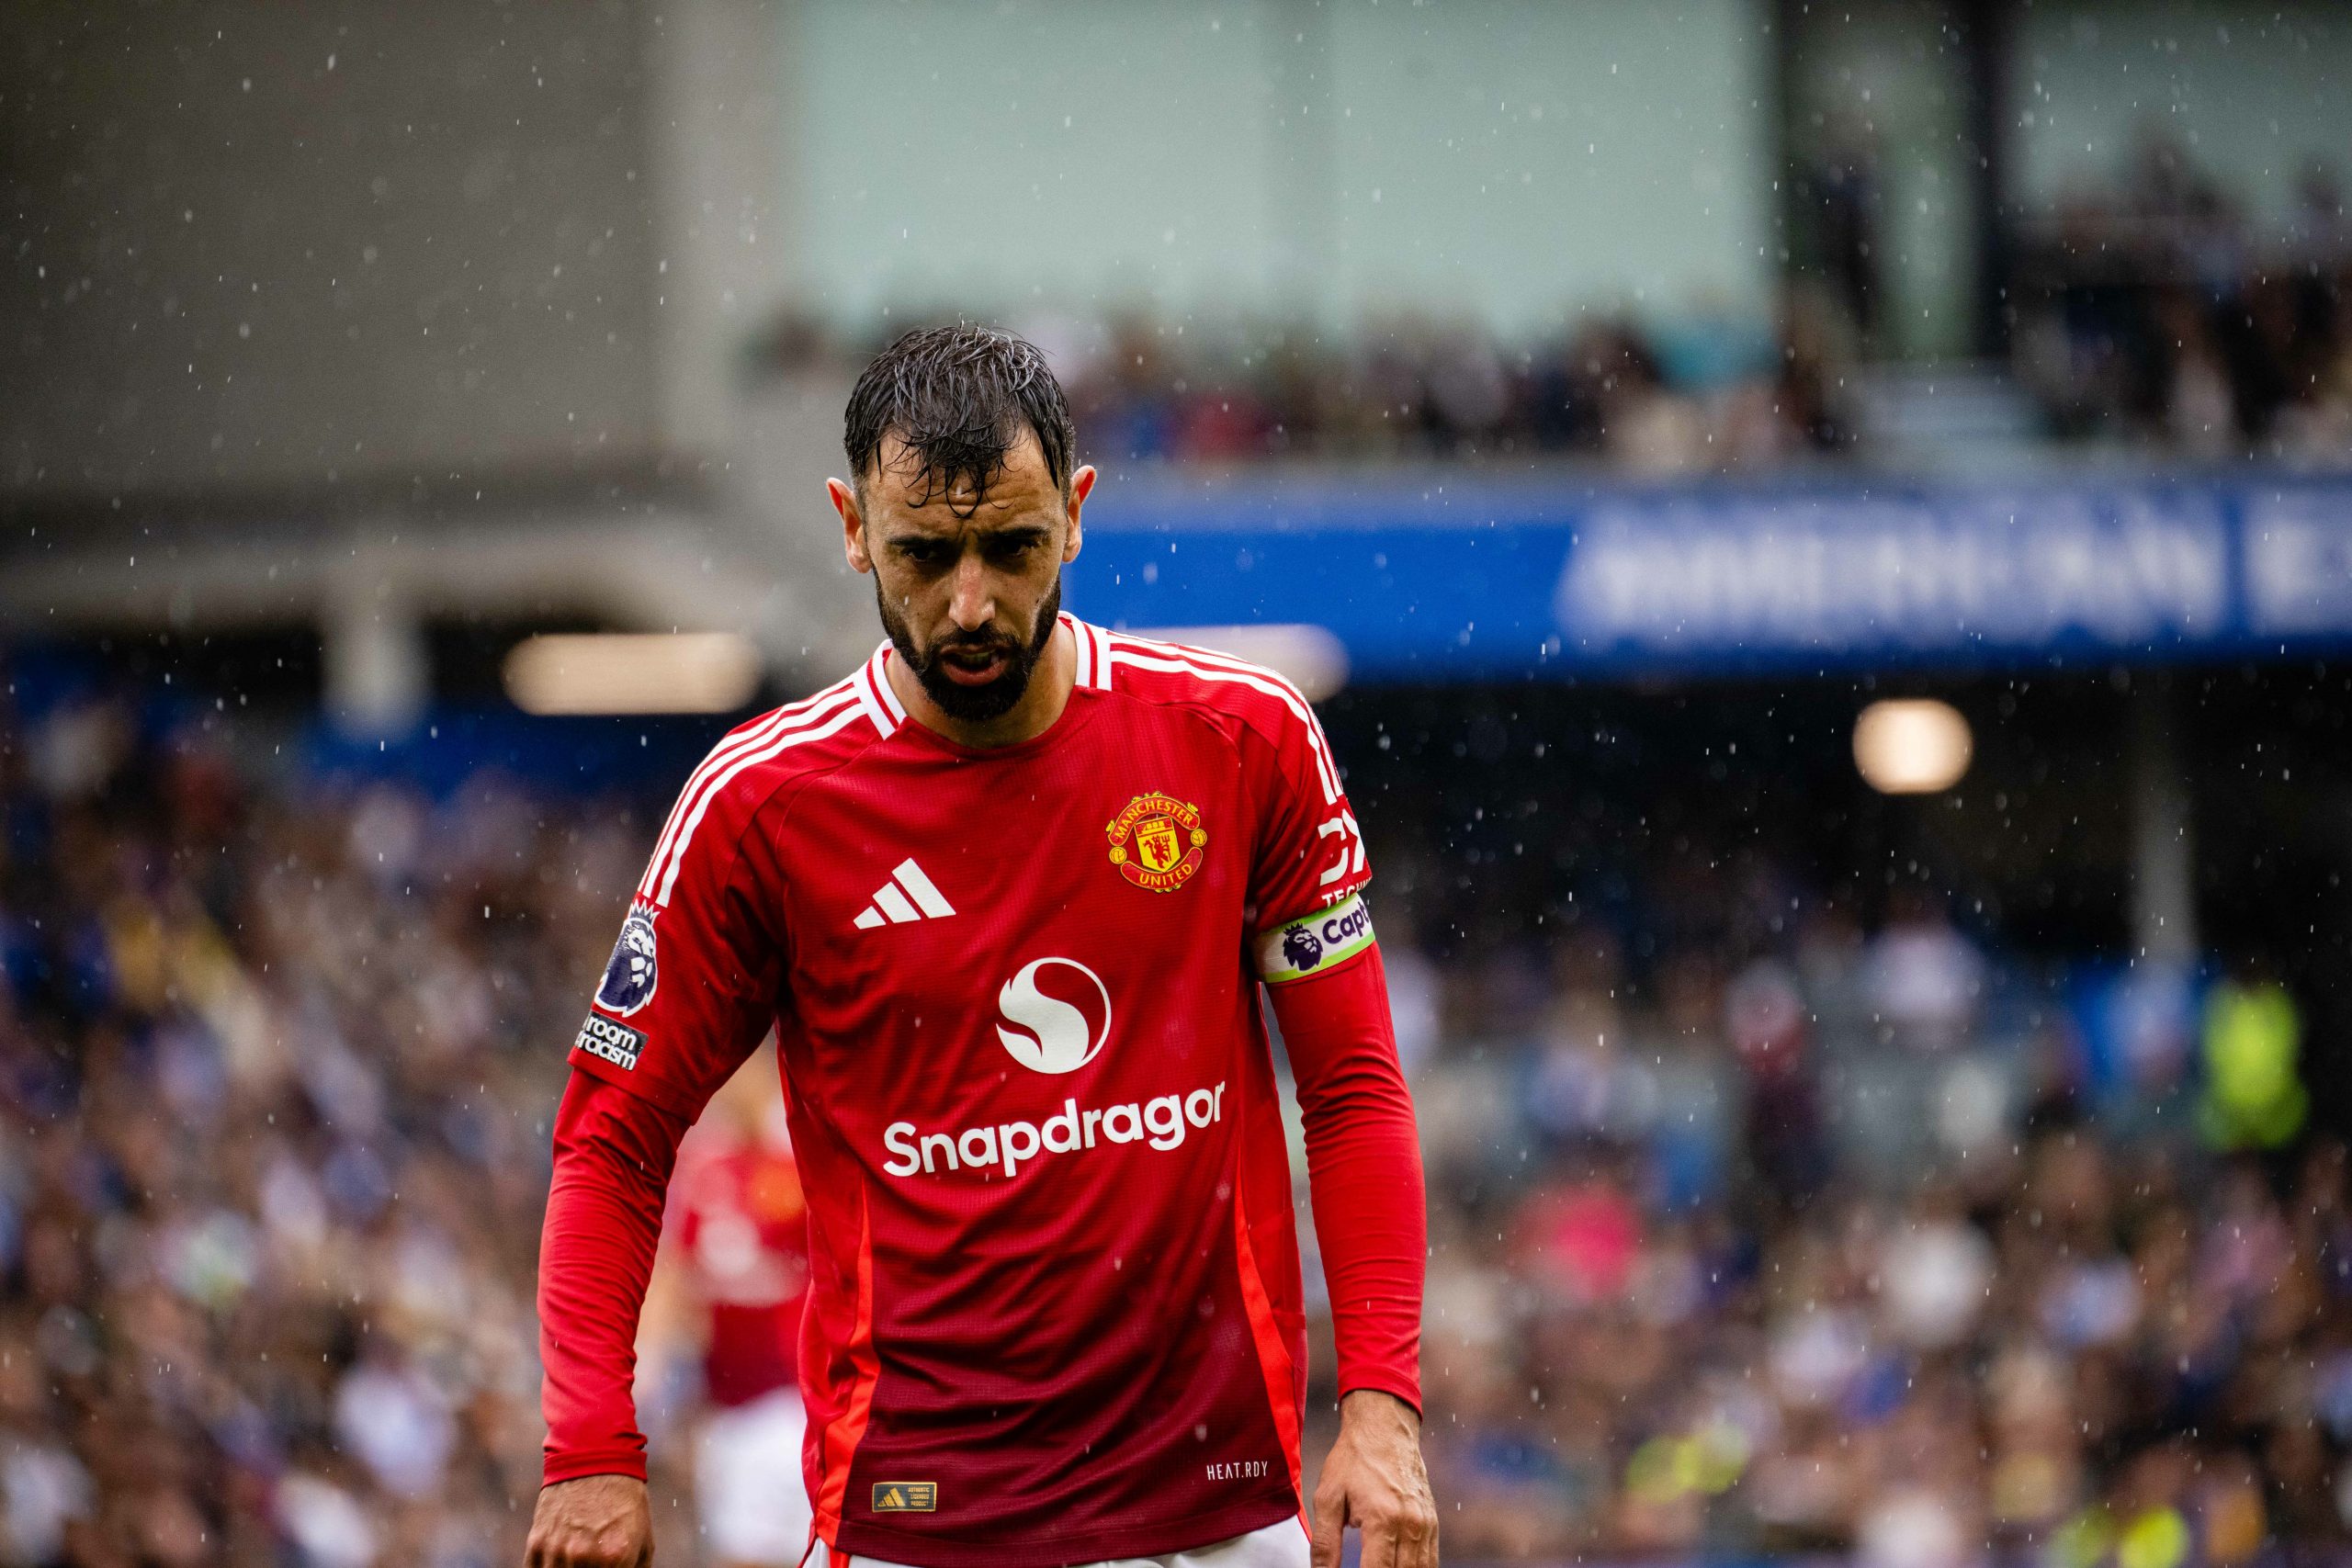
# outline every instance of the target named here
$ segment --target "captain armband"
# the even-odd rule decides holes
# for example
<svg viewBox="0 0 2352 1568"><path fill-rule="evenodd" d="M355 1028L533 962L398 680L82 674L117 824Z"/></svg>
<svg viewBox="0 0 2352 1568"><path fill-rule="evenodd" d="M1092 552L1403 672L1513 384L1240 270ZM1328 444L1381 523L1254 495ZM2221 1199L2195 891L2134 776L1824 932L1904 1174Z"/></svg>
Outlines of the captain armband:
<svg viewBox="0 0 2352 1568"><path fill-rule="evenodd" d="M1374 935L1367 908L1359 892L1337 904L1265 931L1258 940L1258 960L1261 976L1269 986L1296 980L1329 967L1374 944Z"/></svg>

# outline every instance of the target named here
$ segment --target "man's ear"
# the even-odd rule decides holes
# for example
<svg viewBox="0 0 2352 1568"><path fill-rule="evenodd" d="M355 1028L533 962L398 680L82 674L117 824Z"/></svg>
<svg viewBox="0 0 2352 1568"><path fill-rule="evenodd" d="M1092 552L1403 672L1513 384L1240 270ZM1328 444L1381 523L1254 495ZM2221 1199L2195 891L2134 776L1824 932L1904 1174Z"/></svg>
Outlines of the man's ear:
<svg viewBox="0 0 2352 1568"><path fill-rule="evenodd" d="M1067 506L1068 531L1060 559L1066 564L1078 557L1082 544L1081 508L1098 479L1097 470L1090 465L1080 465L1071 476Z"/></svg>
<svg viewBox="0 0 2352 1568"><path fill-rule="evenodd" d="M828 497L840 518L844 531L843 542L846 558L854 570L864 575L873 570L873 560L867 548L861 508L854 488L837 479L829 478L826 483Z"/></svg>

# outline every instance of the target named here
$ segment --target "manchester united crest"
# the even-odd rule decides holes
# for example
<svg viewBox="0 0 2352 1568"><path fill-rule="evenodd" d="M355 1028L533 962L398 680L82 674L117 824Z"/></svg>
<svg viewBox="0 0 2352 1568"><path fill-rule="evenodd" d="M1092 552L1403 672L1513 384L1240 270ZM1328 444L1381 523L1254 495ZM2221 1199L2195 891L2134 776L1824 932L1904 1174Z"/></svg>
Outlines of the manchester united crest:
<svg viewBox="0 0 2352 1568"><path fill-rule="evenodd" d="M1207 834L1195 807L1163 794L1152 793L1136 795L1106 827L1110 861L1130 883L1154 892L1171 892L1182 886L1199 868L1204 860Z"/></svg>

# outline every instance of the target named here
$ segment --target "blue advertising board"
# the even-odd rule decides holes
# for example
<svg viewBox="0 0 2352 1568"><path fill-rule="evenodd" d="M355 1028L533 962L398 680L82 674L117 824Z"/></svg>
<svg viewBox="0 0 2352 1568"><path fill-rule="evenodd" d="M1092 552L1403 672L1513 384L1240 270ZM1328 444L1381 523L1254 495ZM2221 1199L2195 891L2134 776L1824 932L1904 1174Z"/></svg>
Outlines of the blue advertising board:
<svg viewBox="0 0 2352 1568"><path fill-rule="evenodd" d="M1351 482L1265 474L1201 479L1110 476L1088 508L1085 551L1068 571L1069 604L1091 619L1136 628L1280 622L1319 625L1340 638L1358 678L1443 681L1575 674L1715 673L1871 667L2101 663L2294 654L2352 644L2352 478L2036 479L2007 484L1927 482L1656 488L1465 479L1458 472Z"/></svg>

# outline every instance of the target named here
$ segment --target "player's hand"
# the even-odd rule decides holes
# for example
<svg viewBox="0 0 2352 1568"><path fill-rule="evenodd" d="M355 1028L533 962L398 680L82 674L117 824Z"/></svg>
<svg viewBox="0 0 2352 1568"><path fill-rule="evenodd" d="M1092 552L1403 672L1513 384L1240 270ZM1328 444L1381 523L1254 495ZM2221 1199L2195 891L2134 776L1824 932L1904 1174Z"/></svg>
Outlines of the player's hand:
<svg viewBox="0 0 2352 1568"><path fill-rule="evenodd" d="M646 1483L630 1476L609 1474L584 1477L543 1487L538 1495L524 1568L643 1568L653 1560L653 1538Z"/></svg>
<svg viewBox="0 0 2352 1568"><path fill-rule="evenodd" d="M1340 1431L1322 1471L1313 1501L1312 1562L1315 1568L1339 1568L1344 1528L1352 1525L1363 1533L1362 1568L1434 1568L1438 1562L1438 1520L1419 1444L1419 1418L1411 1406L1385 1393L1359 1389L1343 1397Z"/></svg>

